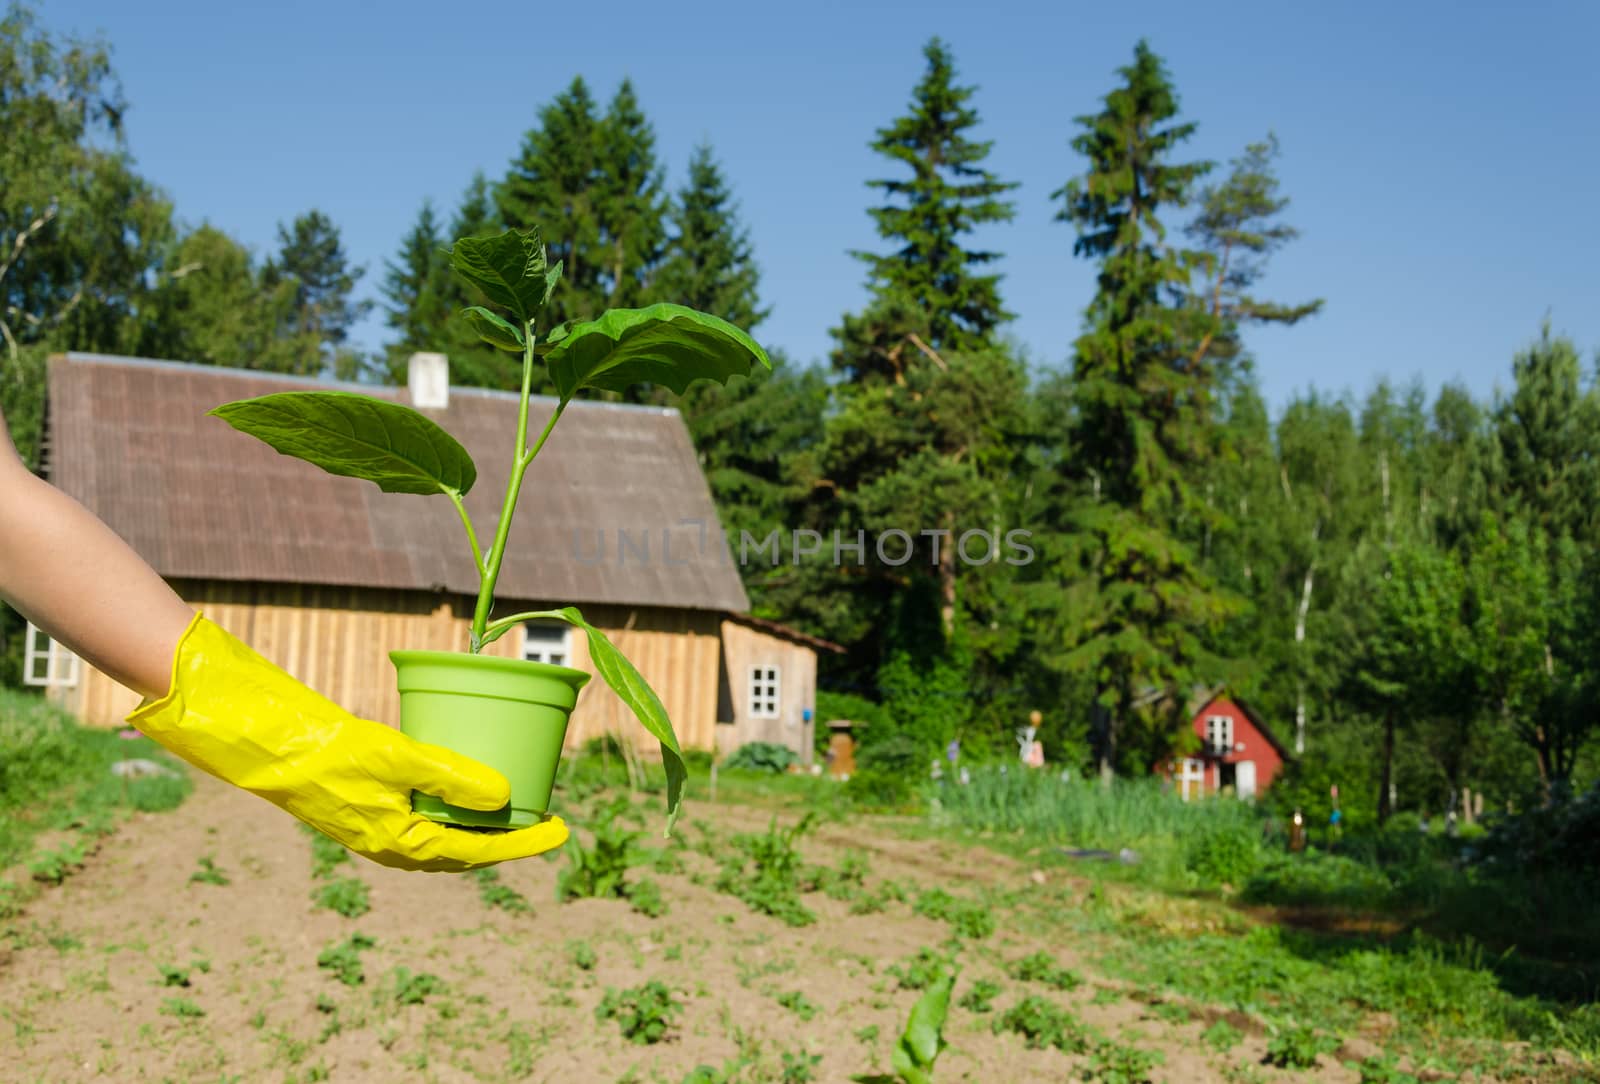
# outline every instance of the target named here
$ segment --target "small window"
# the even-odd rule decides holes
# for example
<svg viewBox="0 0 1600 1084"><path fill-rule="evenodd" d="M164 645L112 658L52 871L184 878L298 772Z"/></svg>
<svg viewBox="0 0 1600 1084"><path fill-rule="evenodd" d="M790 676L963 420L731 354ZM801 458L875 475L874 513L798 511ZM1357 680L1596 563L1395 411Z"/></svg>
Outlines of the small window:
<svg viewBox="0 0 1600 1084"><path fill-rule="evenodd" d="M755 718L778 718L780 701L780 670L774 666L755 666L750 669L750 715Z"/></svg>
<svg viewBox="0 0 1600 1084"><path fill-rule="evenodd" d="M557 622L530 622L524 625L524 640L523 655L526 660L560 666L571 666L571 626Z"/></svg>
<svg viewBox="0 0 1600 1084"><path fill-rule="evenodd" d="M24 685L47 687L75 687L79 682L80 660L75 654L50 638L41 630L29 623L26 629L24 672Z"/></svg>
<svg viewBox="0 0 1600 1084"><path fill-rule="evenodd" d="M1206 723L1206 748L1215 755L1225 755L1233 751L1233 719L1228 716L1208 716Z"/></svg>

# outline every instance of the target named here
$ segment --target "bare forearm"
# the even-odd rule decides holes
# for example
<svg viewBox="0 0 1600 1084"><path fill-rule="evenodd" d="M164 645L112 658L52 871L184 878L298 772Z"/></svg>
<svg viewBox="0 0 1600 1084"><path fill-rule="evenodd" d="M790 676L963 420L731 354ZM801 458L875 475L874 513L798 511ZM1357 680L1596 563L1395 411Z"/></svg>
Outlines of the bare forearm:
<svg viewBox="0 0 1600 1084"><path fill-rule="evenodd" d="M56 640L116 680L142 694L157 697L167 692L174 650L194 613L124 541L73 499L29 473L15 457L0 418L0 596Z"/></svg>

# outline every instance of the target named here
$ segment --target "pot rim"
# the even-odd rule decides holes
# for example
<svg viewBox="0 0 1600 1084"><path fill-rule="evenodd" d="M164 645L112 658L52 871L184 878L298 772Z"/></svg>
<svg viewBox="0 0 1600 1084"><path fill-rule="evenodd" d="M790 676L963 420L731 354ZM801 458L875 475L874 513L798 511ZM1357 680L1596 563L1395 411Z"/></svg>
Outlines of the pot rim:
<svg viewBox="0 0 1600 1084"><path fill-rule="evenodd" d="M529 676L545 677L565 681L579 680L579 686L589 681L592 675L584 670L531 660L459 652L424 650L394 650L387 653L396 669L411 663L440 665L467 670L490 670Z"/></svg>

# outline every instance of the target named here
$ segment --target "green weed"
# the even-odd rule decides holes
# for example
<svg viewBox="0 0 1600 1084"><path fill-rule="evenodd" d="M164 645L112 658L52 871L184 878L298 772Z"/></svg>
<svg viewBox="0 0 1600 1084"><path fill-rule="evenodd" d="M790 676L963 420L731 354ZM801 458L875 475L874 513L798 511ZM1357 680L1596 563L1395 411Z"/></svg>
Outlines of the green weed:
<svg viewBox="0 0 1600 1084"><path fill-rule="evenodd" d="M755 911L772 916L793 927L811 925L816 915L801 902L801 893L807 885L800 880L801 862L795 843L815 824L815 815L809 813L791 829L779 830L775 816L765 834L742 834L734 837L735 854L725 857L714 887L742 900Z"/></svg>
<svg viewBox="0 0 1600 1084"><path fill-rule="evenodd" d="M803 1021L810 1022L821 1010L819 1006L812 1002L800 991L788 991L777 996L776 1000L779 1005L792 1011Z"/></svg>
<svg viewBox="0 0 1600 1084"><path fill-rule="evenodd" d="M392 998L395 1003L401 1005L419 1005L425 1002L426 998L443 990L445 984L438 977L428 973L414 973L402 966L395 968L391 974Z"/></svg>
<svg viewBox="0 0 1600 1084"><path fill-rule="evenodd" d="M977 1013L987 1013L993 1010L993 999L1002 992L1002 986L989 980L977 980L967 990L958 1003L961 1008Z"/></svg>
<svg viewBox="0 0 1600 1084"><path fill-rule="evenodd" d="M318 954L317 963L320 968L331 971L340 982L348 986L360 985L365 979L360 953L376 946L375 940L367 935L356 933L342 941L330 943Z"/></svg>
<svg viewBox="0 0 1600 1084"><path fill-rule="evenodd" d="M597 1021L614 1020L618 1023L622 1036L630 1042L638 1044L652 1044L660 1041L666 1037L682 1007L665 985L653 979L642 986L620 990L608 988L595 1013Z"/></svg>
<svg viewBox="0 0 1600 1084"><path fill-rule="evenodd" d="M1319 1055L1337 1049L1340 1041L1335 1037L1321 1035L1310 1025L1297 1025L1279 1029L1268 1042L1265 1059L1266 1063L1282 1068L1308 1069L1317 1066Z"/></svg>
<svg viewBox="0 0 1600 1084"><path fill-rule="evenodd" d="M1058 990L1069 991L1077 988L1083 981L1080 975L1072 970L1059 967L1052 956L1039 950L1008 965L1007 972L1015 980L1027 982L1039 982Z"/></svg>
<svg viewBox="0 0 1600 1084"><path fill-rule="evenodd" d="M1224 1020L1218 1020L1201 1034L1201 1039L1214 1049L1220 1053L1226 1053L1243 1040L1243 1033Z"/></svg>
<svg viewBox="0 0 1600 1084"><path fill-rule="evenodd" d="M198 868L189 878L189 883L201 883L222 886L230 885L230 880L215 864L213 856L205 855L198 860Z"/></svg>
<svg viewBox="0 0 1600 1084"><path fill-rule="evenodd" d="M581 970L588 971L594 969L598 961L597 953L591 944L585 940L568 941L568 950L574 964Z"/></svg>
<svg viewBox="0 0 1600 1084"><path fill-rule="evenodd" d="M330 878L337 867L351 860L350 852L341 844L308 825L301 824L301 829L308 837L312 853L312 877L319 879Z"/></svg>
<svg viewBox="0 0 1600 1084"><path fill-rule="evenodd" d="M1029 1049L1055 1048L1071 1054L1082 1054L1089 1048L1085 1029L1073 1014L1044 998L1031 995L1007 1011L995 1021L993 1029L996 1033L1011 1032L1022 1035Z"/></svg>
<svg viewBox="0 0 1600 1084"><path fill-rule="evenodd" d="M1082 1071L1082 1079L1097 1084L1149 1084L1153 1069L1165 1059L1161 1053L1112 1042L1101 1042L1090 1051L1088 1063Z"/></svg>
<svg viewBox="0 0 1600 1084"><path fill-rule="evenodd" d="M977 901L962 900L939 888L934 888L918 894L912 909L917 913L934 919L948 921L958 936L975 939L987 938L995 931L995 922L988 908Z"/></svg>
<svg viewBox="0 0 1600 1084"><path fill-rule="evenodd" d="M204 1010L192 1001L184 998L169 998L164 999L159 1009L160 1013L181 1018L197 1018L205 1016Z"/></svg>
<svg viewBox="0 0 1600 1084"><path fill-rule="evenodd" d="M370 909L368 885L356 878L347 877L322 883L313 890L312 897L317 906L331 910L348 918L356 918L367 913Z"/></svg>
<svg viewBox="0 0 1600 1084"><path fill-rule="evenodd" d="M498 870L488 867L473 871L473 877L477 881L481 900L488 906L501 909L513 914L525 914L533 912L532 906L526 898L514 889L500 882Z"/></svg>
<svg viewBox="0 0 1600 1084"><path fill-rule="evenodd" d="M928 988L943 975L950 962L947 956L924 946L912 957L898 964L890 965L885 971L897 979L901 989L920 990Z"/></svg>

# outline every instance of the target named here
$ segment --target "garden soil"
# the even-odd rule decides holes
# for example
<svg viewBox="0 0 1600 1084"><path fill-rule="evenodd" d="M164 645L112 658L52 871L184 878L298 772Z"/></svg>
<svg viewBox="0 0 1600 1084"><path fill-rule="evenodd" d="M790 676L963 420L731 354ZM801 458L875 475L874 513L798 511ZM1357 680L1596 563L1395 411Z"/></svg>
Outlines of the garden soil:
<svg viewBox="0 0 1600 1084"><path fill-rule="evenodd" d="M7 1081L665 1081L677 1084L698 1065L732 1073L726 1080L843 1082L858 1074L889 1073L891 1050L919 993L903 988L887 968L948 938L949 927L896 902L880 913L858 914L819 893L805 896L818 922L793 929L710 887L711 859L689 852L683 874L648 874L662 886L670 911L652 920L620 900L555 901L556 878L566 859L552 855L498 867L501 883L526 897L531 913L491 908L473 876L406 874L356 859L335 869L368 885L371 910L353 919L314 905L310 840L295 821L258 799L202 775L191 798L175 813L137 815L121 825L75 875L41 892L10 925L0 957L0 1079ZM1021 1035L993 1033L995 1016L1028 992L1047 996L1108 1036L1163 1056L1152 1079L1176 1082L1289 1078L1260 1064L1267 1044L1259 1026L1240 1016L1243 1041L1222 1055L1199 1038L1221 1012L1192 1005L1188 1020L1102 976L1063 937L1024 932L998 912L998 931L965 951L957 999L976 978L991 978L1005 988L989 1014L952 1006L936 1080L992 1083L1079 1080L1086 1057L1026 1048ZM982 848L911 840L863 821L822 826L801 846L808 859L835 863L847 846L868 854L870 884L885 878L966 895L982 890L1073 893L1074 886ZM683 1006L664 1042L637 1046L594 1012L607 992L652 981L666 984ZM1003 975L1004 962L1040 949L1087 979L1072 992L1028 987ZM769 812L742 806L690 804L683 823L712 824L719 833L765 829ZM317 963L319 952L358 933L374 941L360 956L365 980L349 986ZM1365 1056L1378 1048L1356 1039L1298 1079L1355 1081L1338 1058ZM190 880L208 855L229 884ZM575 962L579 944L594 950L590 969Z"/></svg>

